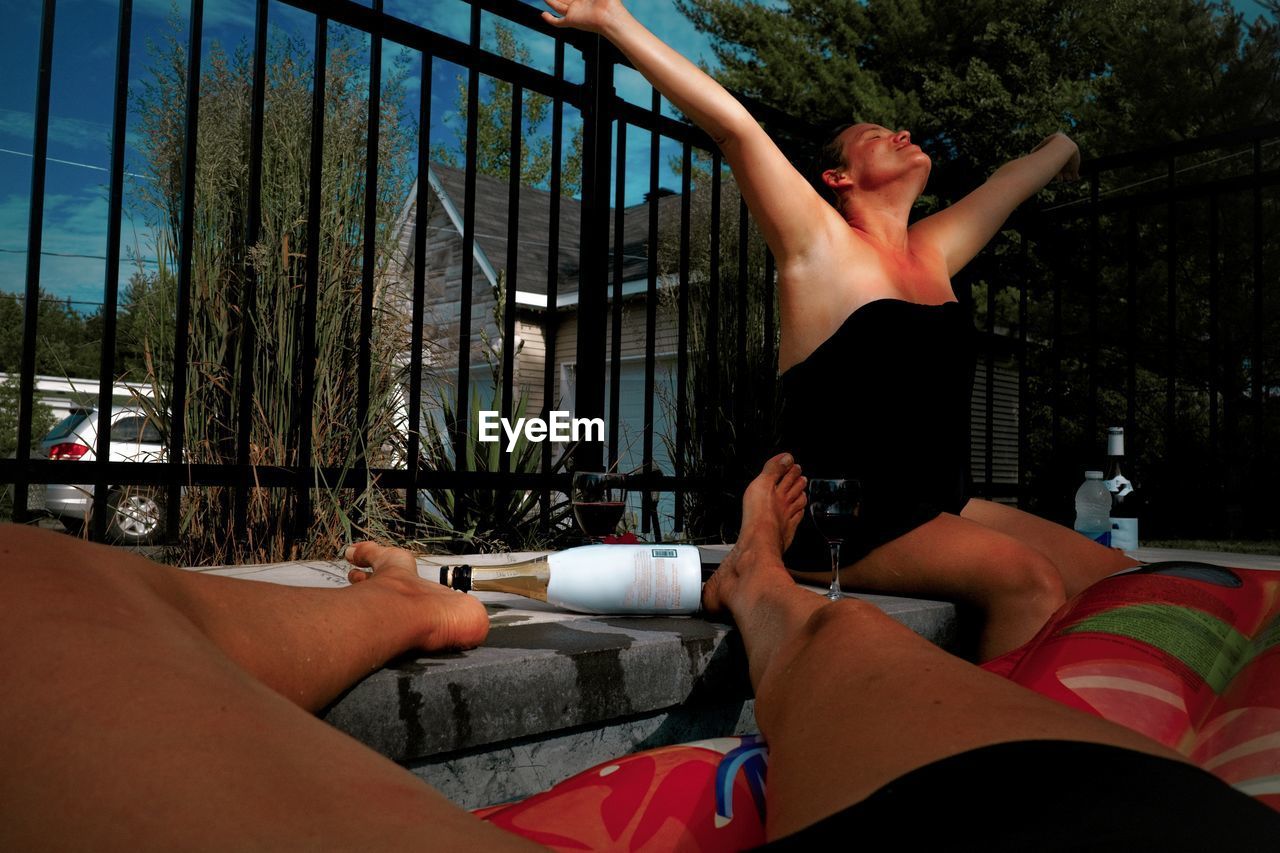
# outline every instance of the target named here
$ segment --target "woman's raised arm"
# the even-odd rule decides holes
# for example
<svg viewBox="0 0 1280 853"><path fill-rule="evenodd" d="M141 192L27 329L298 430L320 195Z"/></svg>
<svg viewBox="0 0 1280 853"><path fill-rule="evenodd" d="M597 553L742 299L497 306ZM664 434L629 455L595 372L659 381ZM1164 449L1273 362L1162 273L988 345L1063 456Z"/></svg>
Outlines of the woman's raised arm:
<svg viewBox="0 0 1280 853"><path fill-rule="evenodd" d="M780 265L805 254L820 233L820 224L834 212L809 183L800 175L746 109L722 86L636 21L619 0L546 0L547 5L560 17L544 11L543 18L556 27L571 27L600 34L613 43L642 75L670 101L713 138L722 151L754 216Z"/></svg>
<svg viewBox="0 0 1280 853"><path fill-rule="evenodd" d="M1063 133L1055 133L1043 140L1029 154L1004 164L993 173L984 184L971 192L958 202L912 226L912 238L924 240L941 250L947 263L949 277L953 276L971 260L995 235L1015 208L1054 179L1073 180L1078 177L1080 157L1077 145Z"/></svg>

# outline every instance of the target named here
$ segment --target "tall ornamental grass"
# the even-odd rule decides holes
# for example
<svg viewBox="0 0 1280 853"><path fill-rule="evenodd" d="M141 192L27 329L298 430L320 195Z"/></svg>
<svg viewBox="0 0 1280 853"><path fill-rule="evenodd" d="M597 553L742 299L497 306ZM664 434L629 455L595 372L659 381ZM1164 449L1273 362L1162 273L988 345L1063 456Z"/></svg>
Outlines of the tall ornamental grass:
<svg viewBox="0 0 1280 853"><path fill-rule="evenodd" d="M230 54L215 44L206 59L200 91L184 451L189 463L231 464L237 461L239 418L250 418L248 460L257 468L297 465L300 430L311 429L314 466L347 467L363 455L369 467L396 465L404 416L402 385L409 330L395 300L388 299L382 273L392 260L395 217L409 191L414 140L401 121L405 73L398 67L384 75L379 144L375 283L369 415L361 424L356 411L368 107L365 50L355 37L330 36L325 104L320 241L314 248L306 241L313 60L308 45L273 30L268 52L262 167L261 233L253 246L246 241L249 195L251 60L243 46ZM234 536L234 489L192 486L184 491L176 558L186 564L230 563L333 556L353 536L391 536L403 494L379 489L373 481L339 492L315 477L312 492L313 518L300 520L293 490L251 487L245 535ZM141 143L150 177L139 201L153 215L158 271L135 277L133 295L148 373L158 391L152 407L167 430L171 399L182 174L186 58L183 43L171 35L153 54L152 75L137 98ZM312 418L301 411L306 254L319 252ZM253 391L249 411L241 412L237 393L246 372ZM245 334L256 337L249 358L239 356Z"/></svg>

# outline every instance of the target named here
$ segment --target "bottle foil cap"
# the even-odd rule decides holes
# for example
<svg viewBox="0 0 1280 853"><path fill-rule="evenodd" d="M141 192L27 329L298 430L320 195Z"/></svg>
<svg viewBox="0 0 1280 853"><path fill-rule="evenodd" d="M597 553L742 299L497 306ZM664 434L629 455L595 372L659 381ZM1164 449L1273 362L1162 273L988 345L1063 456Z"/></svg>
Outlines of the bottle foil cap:
<svg viewBox="0 0 1280 853"><path fill-rule="evenodd" d="M471 590L472 571L470 565L462 565L458 566L440 566L439 583L458 591L467 592Z"/></svg>

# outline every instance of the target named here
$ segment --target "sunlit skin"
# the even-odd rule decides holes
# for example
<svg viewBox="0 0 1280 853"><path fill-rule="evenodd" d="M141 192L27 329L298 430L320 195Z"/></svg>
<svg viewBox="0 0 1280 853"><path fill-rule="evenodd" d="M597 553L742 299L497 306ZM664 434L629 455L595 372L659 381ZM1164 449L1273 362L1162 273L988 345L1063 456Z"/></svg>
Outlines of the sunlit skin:
<svg viewBox="0 0 1280 853"><path fill-rule="evenodd" d="M637 22L619 0L547 0L549 24L597 33L610 40L670 102L699 125L719 145L753 216L777 261L780 320L779 370L784 371L808 357L860 306L884 298L934 305L957 300L950 280L999 232L1012 210L1053 180L1078 178L1079 149L1064 133L1051 134L1026 155L998 167L983 184L947 208L911 224L910 215L927 182L932 163L907 132L872 123L859 123L841 133L843 163L823 173L822 180L837 198L833 207L792 165L746 109L722 87ZM1137 564L1121 553L1093 543L1070 530L1006 506L972 498L958 515L946 513L877 549L842 571L842 582L853 588L958 599L978 605L986 616L979 654L985 660L1021 645L1066 600L1102 577ZM796 573L801 579L821 581L823 571ZM832 441L839 441L840 424L832 423Z"/></svg>
<svg viewBox="0 0 1280 853"><path fill-rule="evenodd" d="M47 531L0 524L0 646L6 650L0 676L0 756L0 850L473 850L546 849L480 821L383 756L317 719L314 713L389 659L408 651L428 654L474 646L485 639L490 623L480 600L419 578L412 554L368 542L349 549L351 588L298 588L172 569L115 549ZM734 618L747 653L759 724L770 743L767 834L781 836L856 802L902 774L945 756L993 743L1046 737L1097 741L1177 758L1140 735L1063 706L950 656L863 601L828 602L791 582L780 556L805 508L805 478L787 454L767 462L743 498L744 535L704 590L707 613ZM832 739L828 721L857 718Z"/></svg>

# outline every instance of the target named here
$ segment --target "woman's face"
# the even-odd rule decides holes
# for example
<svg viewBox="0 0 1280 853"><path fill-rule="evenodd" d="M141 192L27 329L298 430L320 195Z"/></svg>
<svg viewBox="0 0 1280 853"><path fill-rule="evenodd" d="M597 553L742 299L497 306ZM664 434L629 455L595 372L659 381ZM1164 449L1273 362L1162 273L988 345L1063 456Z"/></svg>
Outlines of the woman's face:
<svg viewBox="0 0 1280 853"><path fill-rule="evenodd" d="M856 191L874 190L903 179L919 181L921 191L931 168L931 160L918 145L911 142L910 133L904 129L895 132L876 124L863 123L850 128L844 132L844 150L848 174L853 179Z"/></svg>

